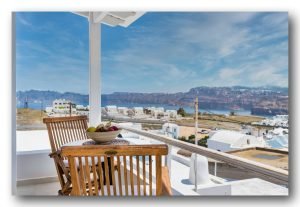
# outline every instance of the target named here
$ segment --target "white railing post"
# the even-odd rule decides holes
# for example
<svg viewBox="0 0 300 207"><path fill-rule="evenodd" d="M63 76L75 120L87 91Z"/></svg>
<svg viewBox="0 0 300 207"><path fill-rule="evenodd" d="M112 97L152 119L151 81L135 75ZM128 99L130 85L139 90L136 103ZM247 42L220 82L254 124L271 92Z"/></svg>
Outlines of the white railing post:
<svg viewBox="0 0 300 207"><path fill-rule="evenodd" d="M217 162L215 160L214 167L214 176L218 175L217 174Z"/></svg>
<svg viewBox="0 0 300 207"><path fill-rule="evenodd" d="M165 156L165 164L168 168L170 178L171 176L171 167L172 153L172 146L170 145L168 145L168 154L169 155Z"/></svg>
<svg viewBox="0 0 300 207"><path fill-rule="evenodd" d="M195 145L198 145L198 141L197 137L198 133L198 97L196 97L195 102ZM197 173L198 175L197 168L197 154L195 154L194 166L195 174L195 190L197 193L197 184L198 186L197 179Z"/></svg>

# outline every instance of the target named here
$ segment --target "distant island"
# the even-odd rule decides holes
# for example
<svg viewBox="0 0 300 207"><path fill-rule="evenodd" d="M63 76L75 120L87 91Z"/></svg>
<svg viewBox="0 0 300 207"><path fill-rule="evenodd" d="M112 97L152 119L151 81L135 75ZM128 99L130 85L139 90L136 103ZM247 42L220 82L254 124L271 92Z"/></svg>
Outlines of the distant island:
<svg viewBox="0 0 300 207"><path fill-rule="evenodd" d="M110 94L102 94L102 106L108 105L138 104L148 104L178 106L182 107L187 106L192 107L196 96L199 98L199 108L211 110L251 110L251 113L257 115L267 115L288 114L288 88L270 86L260 87L246 87L242 86L224 87L202 87L191 88L188 92L168 93L144 93L122 92L117 92ZM41 103L45 105L52 105L52 101L55 99L67 99L72 101L73 103L87 105L88 103L88 95L70 92L61 93L53 91L28 90L30 91L17 91L17 103L20 107L27 100L28 103Z"/></svg>

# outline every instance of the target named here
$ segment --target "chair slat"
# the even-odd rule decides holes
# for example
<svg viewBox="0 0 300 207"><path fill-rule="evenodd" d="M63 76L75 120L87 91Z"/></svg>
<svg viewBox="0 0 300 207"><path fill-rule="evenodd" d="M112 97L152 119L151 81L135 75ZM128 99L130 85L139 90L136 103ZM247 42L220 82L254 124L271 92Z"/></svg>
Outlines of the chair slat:
<svg viewBox="0 0 300 207"><path fill-rule="evenodd" d="M108 160L106 154L104 157L104 164L105 178L105 182L107 189L107 193L109 197L110 195L110 184L109 173Z"/></svg>
<svg viewBox="0 0 300 207"><path fill-rule="evenodd" d="M153 156L149 155L149 195L152 196L152 157Z"/></svg>
<svg viewBox="0 0 300 207"><path fill-rule="evenodd" d="M58 148L59 149L64 143L63 138L61 134L60 125L59 127L59 122L55 122L57 123L54 123L56 128L57 134Z"/></svg>
<svg viewBox="0 0 300 207"><path fill-rule="evenodd" d="M95 162L95 158L94 156L90 158L93 160L91 160L92 162L92 167L93 181L95 188L94 186L95 195L99 195L99 190L97 176L96 166Z"/></svg>
<svg viewBox="0 0 300 207"><path fill-rule="evenodd" d="M127 197L128 195L128 182L127 171L126 156L123 156L124 171L125 185L125 191Z"/></svg>
<svg viewBox="0 0 300 207"><path fill-rule="evenodd" d="M116 188L115 178L114 167L114 156L112 156L110 157L110 161L111 173L110 174L112 178L112 182L114 195L117 195Z"/></svg>
<svg viewBox="0 0 300 207"><path fill-rule="evenodd" d="M88 157L85 157L85 175L87 179L88 183L89 193L87 194L92 195L93 195L92 185L91 182L90 174L91 170L90 171L89 161Z"/></svg>
<svg viewBox="0 0 300 207"><path fill-rule="evenodd" d="M140 169L139 164L139 157L137 154L136 158L136 162L137 170L136 168L137 172L137 186L138 196L140 196L140 171L139 167Z"/></svg>
<svg viewBox="0 0 300 207"><path fill-rule="evenodd" d="M132 156L129 156L130 160L130 179L131 191L131 195L134 196L134 187L133 172L133 161Z"/></svg>
<svg viewBox="0 0 300 207"><path fill-rule="evenodd" d="M78 129L81 133L81 140L86 139L86 135L85 131L79 129L86 129L84 125L82 120L78 120Z"/></svg>
<svg viewBox="0 0 300 207"><path fill-rule="evenodd" d="M72 131L74 135L74 140L81 140L79 138L78 131L76 129L74 121L70 122L70 124L73 130Z"/></svg>
<svg viewBox="0 0 300 207"><path fill-rule="evenodd" d="M81 121L77 120L75 121L74 121L76 125L76 130L78 131L79 137L80 140L84 139L84 133L81 129L80 131L81 125L80 127L80 122Z"/></svg>
<svg viewBox="0 0 300 207"><path fill-rule="evenodd" d="M143 188L144 196L146 196L146 169L145 160L145 156L142 156L143 168Z"/></svg>
<svg viewBox="0 0 300 207"><path fill-rule="evenodd" d="M55 123L50 124L52 125L53 135L55 143L55 147L54 152L58 150L60 146L59 142L57 129Z"/></svg>
<svg viewBox="0 0 300 207"><path fill-rule="evenodd" d="M60 141L61 139L61 145L65 144L66 143L67 143L66 137L65 136L63 130L62 122L57 122L58 129L59 131L59 136L61 137Z"/></svg>
<svg viewBox="0 0 300 207"><path fill-rule="evenodd" d="M120 156L117 156L117 167L118 171L117 169L118 173L118 181L119 191L119 195L122 196L123 195L122 188L122 183L121 174L121 170L120 165L121 167L120 160Z"/></svg>
<svg viewBox="0 0 300 207"><path fill-rule="evenodd" d="M99 176L98 174L99 178L99 181L100 185L101 195L104 196L104 186L103 175L102 164L101 160L101 156L97 156L98 160L98 168Z"/></svg>
<svg viewBox="0 0 300 207"><path fill-rule="evenodd" d="M68 134L66 124L65 122L61 122L62 128L63 133L66 141L66 143L71 142L69 137Z"/></svg>

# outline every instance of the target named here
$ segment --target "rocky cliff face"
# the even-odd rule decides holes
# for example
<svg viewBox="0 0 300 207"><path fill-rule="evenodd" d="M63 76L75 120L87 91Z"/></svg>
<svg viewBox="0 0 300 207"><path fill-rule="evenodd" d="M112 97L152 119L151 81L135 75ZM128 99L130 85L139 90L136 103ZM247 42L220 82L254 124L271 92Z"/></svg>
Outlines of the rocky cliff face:
<svg viewBox="0 0 300 207"><path fill-rule="evenodd" d="M193 106L193 104L195 97L199 97L199 106L204 109L229 109L238 108L251 110L254 107L264 107L272 105L273 108L279 108L288 109L288 88L268 87L261 87L255 88L236 86L234 87L199 87L190 89L188 92L172 93L139 93L117 92L110 94L106 94L102 95L102 104L105 105L112 104L116 105L125 104L158 104L182 106ZM88 95L79 94L70 92L66 93L62 93L51 91L45 91L31 90L29 91L21 91L17 92L17 99L22 102L28 97L28 101L41 101L52 104L52 100L62 98L74 101L74 103L88 105Z"/></svg>

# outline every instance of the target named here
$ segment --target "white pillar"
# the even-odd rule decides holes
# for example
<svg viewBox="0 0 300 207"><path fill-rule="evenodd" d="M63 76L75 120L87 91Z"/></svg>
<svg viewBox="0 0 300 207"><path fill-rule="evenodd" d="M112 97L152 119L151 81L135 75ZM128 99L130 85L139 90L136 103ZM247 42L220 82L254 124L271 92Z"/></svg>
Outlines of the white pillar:
<svg viewBox="0 0 300 207"><path fill-rule="evenodd" d="M89 110L89 125L91 126L95 126L101 122L101 23L94 23L93 13L91 12L90 11L89 24L89 105L90 109Z"/></svg>

